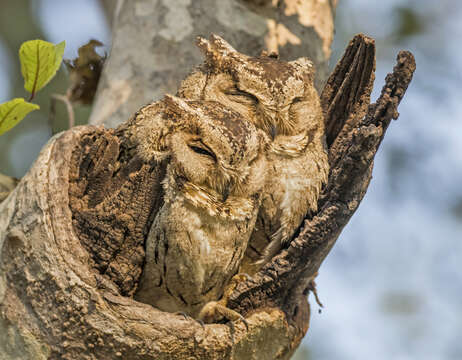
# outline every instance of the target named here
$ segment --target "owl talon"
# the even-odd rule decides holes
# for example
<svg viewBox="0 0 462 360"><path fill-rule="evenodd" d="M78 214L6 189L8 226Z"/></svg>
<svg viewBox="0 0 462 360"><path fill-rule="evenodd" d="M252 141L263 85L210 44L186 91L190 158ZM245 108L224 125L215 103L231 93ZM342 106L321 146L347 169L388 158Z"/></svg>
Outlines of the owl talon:
<svg viewBox="0 0 462 360"><path fill-rule="evenodd" d="M249 325L247 321L243 316L239 314L240 315L240 319L244 324L246 328L247 333L249 330Z"/></svg>
<svg viewBox="0 0 462 360"><path fill-rule="evenodd" d="M320 308L324 308L324 306L320 300L318 294L315 280L314 279L310 281L308 286L307 289L307 290L312 292L315 298L316 303L317 303Z"/></svg>
<svg viewBox="0 0 462 360"><path fill-rule="evenodd" d="M176 312L173 314L183 316L184 320L191 320L196 321L205 331L205 326L204 322L200 319L196 319L190 316L184 312L179 311L181 312Z"/></svg>
<svg viewBox="0 0 462 360"><path fill-rule="evenodd" d="M204 321L206 323L222 323L226 320L228 324L234 328L234 322L239 320L243 322L248 332L249 327L248 323L242 315L235 311L226 307L218 302L213 301L206 304L202 309L199 315L199 319Z"/></svg>
<svg viewBox="0 0 462 360"><path fill-rule="evenodd" d="M183 320L188 320L192 318L184 312L179 311L181 312L176 312L173 314L178 315L179 315L183 317L185 319Z"/></svg>
<svg viewBox="0 0 462 360"><path fill-rule="evenodd" d="M233 346L235 343L234 338L235 330L235 326L234 321L229 321L225 324L230 327L230 335ZM243 316L239 314L239 320L243 322L246 328L247 333L249 330L249 326L247 321Z"/></svg>
<svg viewBox="0 0 462 360"><path fill-rule="evenodd" d="M235 328L234 323L231 321L230 321L225 325L229 326L230 330L230 335L231 341L234 346L235 343L234 338Z"/></svg>
<svg viewBox="0 0 462 360"><path fill-rule="evenodd" d="M195 321L199 323L203 330L205 330L205 325L204 321L203 321L200 319L195 319Z"/></svg>
<svg viewBox="0 0 462 360"><path fill-rule="evenodd" d="M230 335L233 346L235 343L234 338L235 330L235 326L234 321L230 321L226 323L230 328ZM247 333L249 330L249 325L247 321L243 316L239 314L239 320L243 322L246 328Z"/></svg>

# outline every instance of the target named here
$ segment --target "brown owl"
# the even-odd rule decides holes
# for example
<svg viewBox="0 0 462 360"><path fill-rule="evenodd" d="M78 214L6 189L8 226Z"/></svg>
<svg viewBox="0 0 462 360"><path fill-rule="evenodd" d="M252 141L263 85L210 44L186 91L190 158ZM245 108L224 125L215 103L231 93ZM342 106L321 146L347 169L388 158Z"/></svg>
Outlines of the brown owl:
<svg viewBox="0 0 462 360"><path fill-rule="evenodd" d="M146 242L146 259L139 287L134 299L148 303L164 311L184 313L197 318L202 308L210 302L209 306L222 306L214 302L219 299L232 276L237 272L255 223L261 200L261 190L265 182L266 170L266 159L264 151L267 144L266 135L249 122L243 120L240 114L214 101L187 101L167 95L164 100L145 107L136 116L133 137L137 142L138 154L146 161L162 162L168 157L166 174L162 182L164 192L162 205L158 210Z"/></svg>
<svg viewBox="0 0 462 360"><path fill-rule="evenodd" d="M326 182L328 173L328 161L325 140L324 119L318 94L313 84L314 70L312 63L306 57L289 62L281 61L275 56L250 57L238 52L218 36L212 35L209 41L199 37L198 45L205 55L206 61L184 80L178 93L182 98L198 100L214 100L242 114L245 119L264 131L271 139L268 153L269 171L264 189L262 204L257 221L241 270L250 274L255 272L259 267L273 257L291 238L305 216L317 208L317 202L322 186Z"/></svg>

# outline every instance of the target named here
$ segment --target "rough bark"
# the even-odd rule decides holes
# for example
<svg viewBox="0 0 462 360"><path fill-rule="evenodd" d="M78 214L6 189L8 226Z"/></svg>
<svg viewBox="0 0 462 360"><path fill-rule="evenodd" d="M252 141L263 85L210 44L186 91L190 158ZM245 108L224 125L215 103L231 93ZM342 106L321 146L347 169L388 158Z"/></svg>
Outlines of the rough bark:
<svg viewBox="0 0 462 360"><path fill-rule="evenodd" d="M0 333L0 348L5 359L169 359L173 358L228 359L284 359L290 357L307 331L309 322L309 308L306 295L313 287L313 280L322 262L365 194L371 175L374 157L391 119L398 117L397 108L412 77L415 65L412 55L407 52L400 52L395 70L387 78L382 94L375 104L368 106L374 73L374 41L359 35L353 40L339 66L327 82L322 95L322 102L329 130L330 147L329 156L331 167L328 184L319 203L319 212L306 220L294 240L253 278L239 284L232 294L228 305L246 316L249 328L236 322L234 332L230 326L218 324L202 326L194 320L176 314L166 313L122 295L122 287L109 281L92 267L92 258L83 241L77 237L73 225L69 194L74 182L72 162L75 149L81 147L82 139L104 130L99 127L79 127L55 136L43 150L32 168L6 200L0 204ZM125 120L138 105L150 101L144 94L159 96L168 89L174 89L182 75L176 75L176 68L158 69L150 75L159 76L163 85L143 91L141 86L154 79L141 72L141 60L118 40L124 36L139 39L145 35L148 18L153 15L152 1L123 2L116 24L114 47L105 75L93 119L97 123L115 125ZM148 48L136 49L144 60L154 51L168 60L192 52L190 45L182 46L187 36L191 42L195 27L185 38L165 40L166 28L152 31ZM246 5L230 1L242 14L254 19L255 13L250 16L247 6L273 10L266 1L248 1ZM261 33L256 44L251 44L250 34L234 29L237 49L250 52L238 40L250 47L262 44ZM212 3L200 1L184 6L174 1L195 15L198 6L210 6L205 13L211 12ZM141 26L136 34L130 29L129 20ZM167 41L175 41L174 50L166 51ZM230 25L220 32L228 39ZM125 68L121 54L128 50ZM187 63L176 65L183 70L188 68ZM322 53L322 42L317 42L317 49ZM177 35L179 29L170 29L170 34ZM168 17L169 5L165 5L164 14ZM303 49L298 49L301 55L310 55ZM293 4L286 0L280 8ZM160 24L171 24L162 20Z"/></svg>
<svg viewBox="0 0 462 360"><path fill-rule="evenodd" d="M133 295L141 275L145 256L145 241L155 215L154 209L159 209L162 200L161 181L165 175L167 160L162 165L144 162L138 157L129 135L129 126L123 124L117 132L109 128L92 131L81 137L74 151L69 165L70 169L69 203L72 213L72 219L75 233L91 256L93 268L113 281L123 295Z"/></svg>
<svg viewBox="0 0 462 360"><path fill-rule="evenodd" d="M42 151L30 172L24 177L9 198L0 205L0 305L0 353L7 359L153 359L190 358L213 359L225 358L242 359L287 358L293 348L290 343L293 338L283 313L277 309L269 309L249 317L249 332L243 324L236 324L234 334L227 325L207 325L203 328L194 319L186 319L181 315L161 312L152 307L122 296L89 266L91 261L88 253L75 235L72 226L72 215L69 206L69 170L73 152L83 135L96 130L92 127L79 127L54 137Z"/></svg>

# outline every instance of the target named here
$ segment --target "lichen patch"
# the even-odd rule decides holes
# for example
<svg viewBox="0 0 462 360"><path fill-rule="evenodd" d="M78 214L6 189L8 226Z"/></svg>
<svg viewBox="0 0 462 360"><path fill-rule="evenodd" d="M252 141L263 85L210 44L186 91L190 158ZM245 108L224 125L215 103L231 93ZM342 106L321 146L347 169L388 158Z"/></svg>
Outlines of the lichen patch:
<svg viewBox="0 0 462 360"><path fill-rule="evenodd" d="M323 51L327 60L330 57L331 51L330 47L333 40L334 28L334 18L331 6L328 0L283 0L285 3L285 15L288 16L298 15L298 20L301 25L308 27L313 27L323 41Z"/></svg>

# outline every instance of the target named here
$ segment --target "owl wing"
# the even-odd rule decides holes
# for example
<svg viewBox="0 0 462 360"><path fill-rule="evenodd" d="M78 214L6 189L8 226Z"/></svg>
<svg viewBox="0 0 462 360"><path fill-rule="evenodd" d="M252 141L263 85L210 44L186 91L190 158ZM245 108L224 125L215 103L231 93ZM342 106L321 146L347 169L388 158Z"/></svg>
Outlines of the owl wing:
<svg viewBox="0 0 462 360"><path fill-rule="evenodd" d="M154 218L163 201L163 190L160 182L164 179L168 160L152 161L148 163L140 158L120 133L113 130L96 130L93 134L83 137L79 148L75 150L72 158L69 193L70 205L72 212L74 230L89 254L96 269L116 284L123 295L132 295L136 289L142 270L145 254L145 240Z"/></svg>

